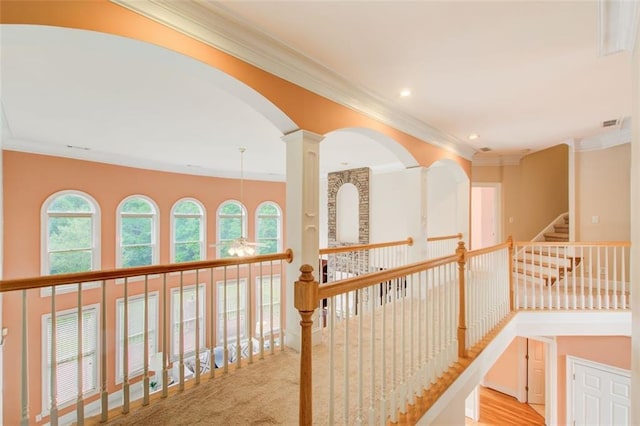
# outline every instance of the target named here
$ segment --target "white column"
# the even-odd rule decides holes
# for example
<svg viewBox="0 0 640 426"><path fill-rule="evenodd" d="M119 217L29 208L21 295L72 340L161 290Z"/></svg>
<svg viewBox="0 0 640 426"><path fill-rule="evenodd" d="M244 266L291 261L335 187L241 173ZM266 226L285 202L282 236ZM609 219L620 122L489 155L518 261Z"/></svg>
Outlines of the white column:
<svg viewBox="0 0 640 426"><path fill-rule="evenodd" d="M407 237L410 236L414 239L413 246L409 248L409 262L416 262L426 259L427 254L427 192L428 188L427 183L429 169L422 167L416 167L405 170L406 187L408 190L405 196L405 208L408 233Z"/></svg>
<svg viewBox="0 0 640 426"><path fill-rule="evenodd" d="M319 144L325 137L303 130L298 130L282 137L286 145L287 166L286 189L286 236L287 246L293 250L294 261L287 265L286 302L286 345L296 350L300 349L300 316L294 306L294 283L300 275L299 269L302 264L308 264L314 267L314 277L318 280L319 246ZM314 333L319 334L319 330Z"/></svg>
<svg viewBox="0 0 640 426"><path fill-rule="evenodd" d="M631 209L631 248L630 253L632 308L632 362L631 401L640 401L640 265L640 30L636 36L635 50L633 58L632 115L632 124L633 128L631 150L630 199ZM640 404L632 404L631 411L631 424L640 424Z"/></svg>
<svg viewBox="0 0 640 426"><path fill-rule="evenodd" d="M568 147L568 197L569 229L569 241L576 241L576 235L575 231L576 227L576 177L575 154L575 141L572 139L565 142Z"/></svg>

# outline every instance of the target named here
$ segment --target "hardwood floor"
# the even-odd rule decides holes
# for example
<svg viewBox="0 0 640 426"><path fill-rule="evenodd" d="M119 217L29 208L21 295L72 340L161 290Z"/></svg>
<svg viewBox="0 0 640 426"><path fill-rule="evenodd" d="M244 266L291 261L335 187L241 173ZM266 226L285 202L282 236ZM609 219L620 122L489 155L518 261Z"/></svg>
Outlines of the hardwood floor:
<svg viewBox="0 0 640 426"><path fill-rule="evenodd" d="M478 423L466 418L466 426L481 425L545 425L544 418L528 405L524 403L520 403L514 398L491 389L480 387L480 418Z"/></svg>

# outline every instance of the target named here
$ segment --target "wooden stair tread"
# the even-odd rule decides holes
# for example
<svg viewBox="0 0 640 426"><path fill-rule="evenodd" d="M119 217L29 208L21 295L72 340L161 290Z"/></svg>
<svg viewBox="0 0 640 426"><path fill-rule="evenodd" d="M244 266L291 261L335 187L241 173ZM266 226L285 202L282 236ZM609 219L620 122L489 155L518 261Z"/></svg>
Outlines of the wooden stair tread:
<svg viewBox="0 0 640 426"><path fill-rule="evenodd" d="M548 233L546 233L544 234L545 238L549 237L558 238L564 238L568 239L568 233L552 232Z"/></svg>

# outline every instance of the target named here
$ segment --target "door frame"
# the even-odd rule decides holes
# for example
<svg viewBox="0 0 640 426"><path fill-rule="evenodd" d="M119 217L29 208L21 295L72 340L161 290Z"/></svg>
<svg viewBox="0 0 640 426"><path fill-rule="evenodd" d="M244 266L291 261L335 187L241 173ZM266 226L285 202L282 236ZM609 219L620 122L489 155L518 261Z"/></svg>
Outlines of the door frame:
<svg viewBox="0 0 640 426"><path fill-rule="evenodd" d="M533 336L521 336L527 339L535 340L545 344L545 424L548 426L555 426L558 424L557 411L558 410L557 403L557 343L555 337ZM525 387L528 382L528 362L523 355L522 358L524 361L520 369L523 373L525 378L523 386L521 386L521 397L520 401L527 401L527 394ZM525 342L524 348L525 354L527 349L527 345Z"/></svg>
<svg viewBox="0 0 640 426"><path fill-rule="evenodd" d="M502 183L498 182L474 182L471 186L471 197L473 193L473 188L495 188L494 209L494 223L495 239L497 243L502 242L503 225L502 218ZM469 238L468 244L471 245L471 238ZM470 217L470 224L474 223L473 222ZM474 229L470 229L470 233L472 233ZM473 202L471 199L471 206Z"/></svg>
<svg viewBox="0 0 640 426"><path fill-rule="evenodd" d="M573 403L574 389L573 373L575 364L579 364L586 367L605 371L607 373L631 378L631 371L605 364L570 355L566 355L566 360L566 413L566 420L567 424L573 424L574 414L574 409L575 407Z"/></svg>

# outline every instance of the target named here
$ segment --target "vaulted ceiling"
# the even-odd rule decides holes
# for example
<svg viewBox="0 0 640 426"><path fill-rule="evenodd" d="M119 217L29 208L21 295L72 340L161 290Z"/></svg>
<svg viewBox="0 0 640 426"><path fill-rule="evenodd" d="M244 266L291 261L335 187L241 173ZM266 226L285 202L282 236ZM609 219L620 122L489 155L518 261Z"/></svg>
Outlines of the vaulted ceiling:
<svg viewBox="0 0 640 426"><path fill-rule="evenodd" d="M266 1L228 2L116 1L150 16L162 12L164 21L188 34L205 27L212 44L249 62L353 108L382 119L407 132L431 141L456 145L467 158L501 160L569 141L588 146L622 142L629 138L632 75L629 50L603 56L600 38L603 10L599 2L349 2L315 1L296 2ZM239 146L246 147L245 161L249 177L277 180L284 178L284 147L279 129L244 101L253 95L218 71L173 52L133 40L91 32L47 27L7 25L1 27L0 92L3 146L7 148L199 174L238 176ZM332 133L321 145L322 172L367 165L379 170L400 169L403 163L366 135L345 131ZM234 43L219 42L223 33L235 35ZM260 58L246 53L260 46ZM616 120L612 127L602 128L605 120ZM473 153L485 147L492 149L489 154ZM410 89L411 96L400 97L402 89ZM286 128L288 119L279 117Z"/></svg>

